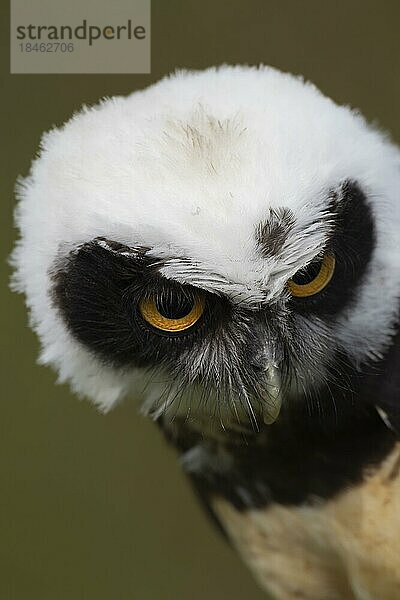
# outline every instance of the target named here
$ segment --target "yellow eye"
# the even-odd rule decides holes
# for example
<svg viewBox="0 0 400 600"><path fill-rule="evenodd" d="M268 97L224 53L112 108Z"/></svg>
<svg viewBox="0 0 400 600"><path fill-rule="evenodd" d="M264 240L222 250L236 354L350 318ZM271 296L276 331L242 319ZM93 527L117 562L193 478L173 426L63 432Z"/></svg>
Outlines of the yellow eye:
<svg viewBox="0 0 400 600"><path fill-rule="evenodd" d="M186 330L192 327L200 318L204 312L205 304L205 297L199 294L183 294L171 293L163 297L159 298L155 297L146 297L141 300L139 304L139 309L144 320L157 329L165 332L178 333Z"/></svg>
<svg viewBox="0 0 400 600"><path fill-rule="evenodd" d="M292 295L296 297L308 297L316 294L320 292L328 285L332 278L335 268L335 258L333 254L326 254L320 263L312 263L305 269L296 273L294 277L288 281L288 286Z"/></svg>

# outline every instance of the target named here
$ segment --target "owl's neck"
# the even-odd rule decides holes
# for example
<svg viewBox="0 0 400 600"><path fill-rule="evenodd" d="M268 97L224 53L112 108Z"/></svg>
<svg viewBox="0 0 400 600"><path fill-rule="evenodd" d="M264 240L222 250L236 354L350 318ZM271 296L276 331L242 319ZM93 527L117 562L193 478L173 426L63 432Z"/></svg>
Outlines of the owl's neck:
<svg viewBox="0 0 400 600"><path fill-rule="evenodd" d="M265 426L257 433L250 434L236 431L227 431L218 436L205 434L186 422L177 420L173 423L160 423L166 435L179 451L183 468L203 495L222 495L240 509L261 506L273 501L285 504L301 503L316 497L328 499L346 487L361 481L367 468L380 464L392 449L398 436L387 427L374 407L366 407L365 411L353 413L353 417L329 427L317 427L317 419L304 419L305 414L290 415L270 426Z"/></svg>

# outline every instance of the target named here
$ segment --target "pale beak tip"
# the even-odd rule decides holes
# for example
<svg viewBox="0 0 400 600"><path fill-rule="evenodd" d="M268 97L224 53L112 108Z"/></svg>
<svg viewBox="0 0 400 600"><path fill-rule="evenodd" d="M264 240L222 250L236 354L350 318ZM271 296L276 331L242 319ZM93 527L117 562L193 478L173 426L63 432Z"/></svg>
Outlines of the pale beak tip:
<svg viewBox="0 0 400 600"><path fill-rule="evenodd" d="M280 379L280 374L278 368L274 365L269 365L268 370L269 379L272 389L273 387L273 392L269 394L268 402L265 403L263 413L263 420L265 424L270 425L274 423L278 419L280 412L282 404L281 384Z"/></svg>

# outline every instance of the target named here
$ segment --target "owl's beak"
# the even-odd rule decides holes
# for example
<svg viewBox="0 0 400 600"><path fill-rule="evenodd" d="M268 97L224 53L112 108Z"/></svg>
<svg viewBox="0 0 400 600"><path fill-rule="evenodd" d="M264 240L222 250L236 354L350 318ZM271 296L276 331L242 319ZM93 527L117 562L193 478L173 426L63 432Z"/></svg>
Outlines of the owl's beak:
<svg viewBox="0 0 400 600"><path fill-rule="evenodd" d="M264 423L270 425L276 421L280 412L282 404L281 381L280 372L277 366L271 363L267 368L266 376L268 384L268 393L267 397L263 398L263 419Z"/></svg>

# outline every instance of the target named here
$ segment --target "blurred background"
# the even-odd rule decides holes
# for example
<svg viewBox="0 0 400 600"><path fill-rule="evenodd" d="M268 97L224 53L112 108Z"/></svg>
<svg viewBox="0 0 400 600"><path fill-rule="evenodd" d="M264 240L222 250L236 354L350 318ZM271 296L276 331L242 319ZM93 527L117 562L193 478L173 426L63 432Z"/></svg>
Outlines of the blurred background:
<svg viewBox="0 0 400 600"><path fill-rule="evenodd" d="M65 386L55 386L55 375L48 369L35 365L39 344L28 327L23 298L7 291L9 272L6 261L16 235L12 221L14 184L18 174L26 175L43 131L64 121L84 103L93 104L104 95L125 94L146 86L178 67L199 69L221 63L270 64L281 69L304 75L337 101L359 107L366 116L391 132L393 139L400 142L400 39L399 32L400 2L394 1L266 0L152 0L152 73L148 75L9 75L8 50L9 15L2 2L2 63L1 224L1 327L0 500L0 599L5 600L101 600L105 599L128 600L261 600L265 598L233 551L208 522L181 473L173 451L167 447L155 426L138 416L134 398L104 417L87 403L78 401Z"/></svg>

